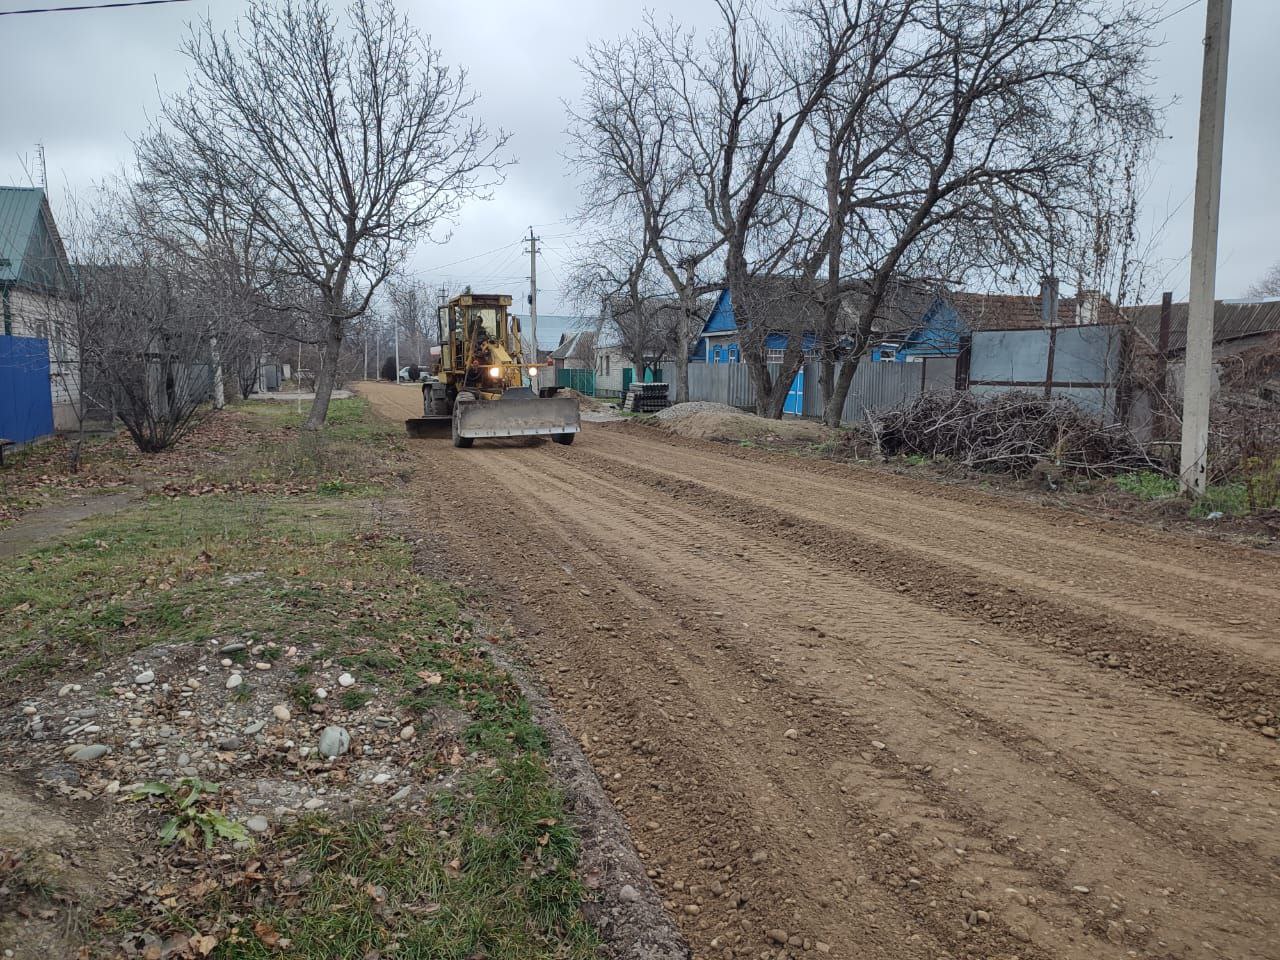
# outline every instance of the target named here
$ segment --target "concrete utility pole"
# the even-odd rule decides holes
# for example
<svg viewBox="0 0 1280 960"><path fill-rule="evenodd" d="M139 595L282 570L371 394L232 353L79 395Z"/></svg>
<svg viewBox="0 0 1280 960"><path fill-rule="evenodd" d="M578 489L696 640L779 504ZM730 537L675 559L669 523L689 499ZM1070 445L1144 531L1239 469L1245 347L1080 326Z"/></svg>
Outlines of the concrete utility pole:
<svg viewBox="0 0 1280 960"><path fill-rule="evenodd" d="M536 278L537 244L538 240L531 225L529 234L530 250L530 293L529 297L530 313L530 326L533 349L532 363L537 363L539 358L537 336L537 282Z"/></svg>
<svg viewBox="0 0 1280 960"><path fill-rule="evenodd" d="M393 378L394 382L399 383L400 360L399 345L399 319L393 316L394 349L395 363L395 372Z"/></svg>
<svg viewBox="0 0 1280 960"><path fill-rule="evenodd" d="M215 410L223 410L226 404L223 376L223 369L220 350L216 336L210 336L210 347L213 376L213 401Z"/></svg>
<svg viewBox="0 0 1280 960"><path fill-rule="evenodd" d="M1188 326L1185 356L1180 477L1182 491L1195 495L1204 494L1206 484L1209 417L1213 362L1212 354L1217 248L1231 0L1208 0L1207 9L1194 208Z"/></svg>

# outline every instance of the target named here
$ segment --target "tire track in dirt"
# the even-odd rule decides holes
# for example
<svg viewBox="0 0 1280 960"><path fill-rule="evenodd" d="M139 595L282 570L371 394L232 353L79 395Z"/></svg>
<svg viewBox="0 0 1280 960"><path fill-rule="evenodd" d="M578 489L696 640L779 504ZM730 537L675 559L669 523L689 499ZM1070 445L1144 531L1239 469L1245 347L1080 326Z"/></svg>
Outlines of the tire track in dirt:
<svg viewBox="0 0 1280 960"><path fill-rule="evenodd" d="M510 484L516 499L537 502L546 516L556 515L558 506L577 498L575 515L590 516L590 529L578 531L579 535L591 536L593 531L607 533L607 538L621 543L638 538L644 543L662 535L666 529L663 524L672 520L683 527L690 519L678 513L664 518L646 508L643 498L628 498L624 493L621 498L625 502L620 514L610 505L609 496L618 494L606 483L595 497L584 496L592 478L575 476L569 485L559 477L548 477L546 468L541 466L530 468L513 460L504 462L502 475L493 477L495 483ZM1148 845L1141 858L1149 865L1147 870L1136 872L1132 866L1130 882L1110 884L1126 904L1137 902L1139 911L1151 910L1156 904L1143 902L1141 894L1144 889L1158 888L1161 881L1170 876L1179 876L1207 886L1225 879L1211 876L1189 863L1170 863L1168 857L1161 857L1158 845ZM1058 890L1036 887L1028 878L1026 871L1017 872L1012 863L996 853L989 840L982 836L961 835L948 838L946 850L982 851L983 871L994 870L1021 886L1023 896L1029 888L1041 905L1041 911L1052 913L1051 904L1060 906L1068 900L1062 896L1063 883ZM1088 803L1088 799L1076 795L1070 784L1056 782L1041 803L1065 794L1066 800L1048 815L1047 823L1052 826L1054 820L1086 822L1094 829L1119 835L1133 830L1126 824L1114 825L1114 819L1096 810L1080 815L1079 807ZM1219 935L1242 945L1251 939L1247 929L1251 922L1246 909L1238 910L1230 909L1226 913L1240 913L1233 922L1225 924ZM1010 776L988 792L983 805L989 808L999 808L999 796L1014 796L1026 777L1024 772ZM913 795L909 789L898 784L897 789L880 791L888 806L880 808L892 817L895 806L900 817L907 808L902 798ZM777 552L771 559L772 569L762 570L764 581L786 579L788 556ZM1013 817L1006 817L1001 829L1013 828L1019 833L1028 830L1045 829L1045 823L1032 821L1019 824ZM1060 832L1047 841L1050 850L1053 844L1077 843L1076 835ZM1054 858L1042 856L1042 862L1037 872L1052 881L1056 878L1049 862ZM880 717L880 726L905 730L906 725L889 715ZM1178 937L1184 950L1202 931L1198 928ZM1095 867L1094 875L1104 877L1116 871L1116 865ZM996 756L1000 768L1013 767L1017 761L1009 756ZM716 593L730 592L731 584L721 579ZM753 748L757 756L763 756L766 751L764 743L756 743ZM849 588L849 584L838 583L834 589L844 594ZM1233 901L1256 902L1256 896L1236 897ZM644 516L648 523L637 529L636 516ZM863 726L875 723L871 716L860 717ZM560 516L561 522L572 526L573 516ZM1059 955L1063 945L1054 943L1053 955ZM992 744L981 744L987 753L995 752ZM801 810L815 805L812 801L798 804ZM522 476L522 483L517 486L512 481L513 476ZM946 762L946 756L934 756L934 762ZM757 555L751 560L757 567L762 562ZM1020 925L1019 930L1026 935L1033 932ZM1045 932L1038 929L1034 934L1038 940ZM722 552L723 543L717 543L715 552ZM1163 932L1166 937L1174 936L1167 927ZM958 819L974 819L973 813ZM560 488L558 492L549 490L548 486ZM708 709L708 705L700 705L701 711ZM715 682L710 678L704 678L703 682ZM704 551L690 550L694 554Z"/></svg>
<svg viewBox="0 0 1280 960"><path fill-rule="evenodd" d="M757 499L716 490L719 474L708 482L651 465L635 466L618 457L589 449L575 452L575 458L597 458L599 471L645 483L663 495L690 502L715 504L724 517L758 525L769 535L782 536L835 563L856 567L863 578L876 575L879 582L933 601L942 609L963 607L997 625L1021 629L1032 637L1135 676L1160 688L1211 708L1221 718L1245 721L1280 702L1280 671L1228 647L1215 649L1203 638L1155 629L1080 602L1070 591L1054 587L1048 593L1031 588L1006 586L972 570L977 561L939 562L922 555L913 542L914 531L903 531L899 538L866 535L855 527L834 527L823 519L808 519L791 503L763 494Z"/></svg>
<svg viewBox="0 0 1280 960"><path fill-rule="evenodd" d="M1019 526L984 520L921 498L900 498L887 506L882 493L852 482L837 486L799 473L744 463L729 476L715 467L716 454L667 448L659 461L660 469L675 476L697 479L731 495L744 495L839 528L854 528L863 534L900 544L909 528L903 516L911 517L928 537L915 536L909 548L944 562L969 566L1004 582L1023 583L1049 593L1061 593L1064 586L1125 617L1145 619L1168 628L1239 648L1242 652L1280 664L1280 591L1263 582L1218 577L1204 570L1165 563L1137 553L1123 553L1085 543L1065 542L1063 531L1033 521ZM641 448L658 456L662 443L628 437L615 446L606 431L602 441L593 436L592 453L628 462ZM1258 574L1253 563L1242 566L1241 577ZM733 481L733 486L714 484L708 475ZM1129 600L1140 583L1142 602ZM809 506L816 501L823 505L820 511Z"/></svg>
<svg viewBox="0 0 1280 960"><path fill-rule="evenodd" d="M711 466L729 459L743 469L759 468L782 472L783 476L822 477L828 489L856 489L876 494L880 503L910 503L912 515L938 512L943 518L997 533L1020 531L1055 543L1074 551L1147 567L1154 572L1198 579L1234 591L1251 591L1274 600L1280 596L1280 588L1265 586L1275 580L1269 572L1279 560L1275 555L1195 537L1167 533L1124 520L1084 518L1078 513L1001 497L963 485L957 485L893 474L852 464L683 438L633 423L620 423L592 432L589 443L602 450L618 441L637 450L663 451L664 460L688 454ZM1211 562L1225 573L1215 574L1202 569Z"/></svg>
<svg viewBox="0 0 1280 960"><path fill-rule="evenodd" d="M749 558L728 564L722 577L711 573L718 595L745 603L770 583L822 581L823 590L811 592L805 616L836 624L847 613L848 597L858 594L878 615L860 620L859 629L874 636L877 654L889 649L898 658L907 657L923 635L928 637L934 662L915 663L909 684L935 698L957 683L965 689L947 699L944 706L955 711L983 712L982 703L1000 704L1009 715L1007 743L1047 749L1037 730L1089 760L1073 768L1077 779L1087 774L1105 796L1121 793L1115 779L1141 781L1171 798L1160 805L1181 818L1163 835L1170 843L1191 835L1202 848L1221 841L1199 827L1205 823L1249 852L1280 865L1280 834L1263 838L1261 850L1254 850L1257 823L1276 825L1280 812L1280 786L1269 764L1273 750L1256 740L1232 732L1232 758L1226 761L1221 728L1186 708L1144 697L1136 710L1134 692L1118 678L1030 649L1011 662L1006 654L1023 646L1019 641L968 621L937 615L895 595L879 591L770 545L755 545ZM593 525L599 525L610 498L622 501L629 515L613 529L658 537L667 521L692 528L699 520L668 505L660 510L601 479L580 473L570 479L539 474L539 481L582 499L594 488ZM1169 748L1202 764L1233 765L1239 781L1225 790L1213 774L1158 755ZM688 555L706 552L728 556L733 549L732 535L712 531ZM821 645L837 665L849 641L833 636ZM740 577L747 567L767 585L742 594ZM1097 743L1115 742L1100 768L1092 758ZM899 624L911 624L914 633L904 645ZM1000 721L987 710L983 721L993 727ZM851 641L866 649L871 639L866 636ZM1148 715L1153 705L1161 709L1157 716ZM1052 697L1042 692L1053 683Z"/></svg>

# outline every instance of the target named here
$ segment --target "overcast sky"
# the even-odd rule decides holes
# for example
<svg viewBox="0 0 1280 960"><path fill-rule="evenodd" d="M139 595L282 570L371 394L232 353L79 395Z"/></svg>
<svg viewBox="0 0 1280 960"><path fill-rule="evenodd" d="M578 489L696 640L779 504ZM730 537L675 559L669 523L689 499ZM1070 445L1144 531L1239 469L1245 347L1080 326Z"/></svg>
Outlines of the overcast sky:
<svg viewBox="0 0 1280 960"><path fill-rule="evenodd" d="M574 100L581 85L573 60L591 40L618 36L640 22L642 5L598 0L549 0L537 4L514 0L402 0L402 6L451 62L468 64L486 122L512 132L512 150L519 161L491 200L464 208L448 244L419 248L412 264L425 279L513 292L519 303L527 289L528 258L520 239L535 224L546 252L539 265L540 312L554 314L572 312L559 290L575 245L572 226L564 221L574 212L579 195L563 156L564 100ZM89 12L0 17L0 86L7 94L0 131L0 181L27 186L37 141L44 143L54 216L66 206L65 190L81 192L128 160L131 136L142 129L160 93L180 87L187 66L177 49L188 19L209 10L218 23L230 25L243 6L242 0L198 0L189 3ZM1220 297L1240 296L1280 254L1280 0L1235 0L1231 41L1218 281ZM1200 0L1157 27L1164 41L1154 63L1156 97L1176 101L1169 111L1143 213L1147 235L1167 220L1156 250L1177 299L1186 298L1204 3ZM647 8L701 26L715 17L712 0L651 0ZM0 11L33 6L29 0L0 0ZM1165 0L1166 13L1177 11L1187 0Z"/></svg>

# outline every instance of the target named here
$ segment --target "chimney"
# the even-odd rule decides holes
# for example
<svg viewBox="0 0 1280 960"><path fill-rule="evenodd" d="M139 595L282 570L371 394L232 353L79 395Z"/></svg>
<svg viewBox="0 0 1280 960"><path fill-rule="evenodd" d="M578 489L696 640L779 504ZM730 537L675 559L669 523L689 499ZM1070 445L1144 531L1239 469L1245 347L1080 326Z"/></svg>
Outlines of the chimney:
<svg viewBox="0 0 1280 960"><path fill-rule="evenodd" d="M1097 290L1079 290L1077 297L1077 312L1076 321L1078 325L1092 325L1098 323L1101 292Z"/></svg>
<svg viewBox="0 0 1280 960"><path fill-rule="evenodd" d="M1056 325L1058 318L1059 290L1059 282L1057 278L1047 274L1041 281L1040 295L1042 324L1047 327Z"/></svg>

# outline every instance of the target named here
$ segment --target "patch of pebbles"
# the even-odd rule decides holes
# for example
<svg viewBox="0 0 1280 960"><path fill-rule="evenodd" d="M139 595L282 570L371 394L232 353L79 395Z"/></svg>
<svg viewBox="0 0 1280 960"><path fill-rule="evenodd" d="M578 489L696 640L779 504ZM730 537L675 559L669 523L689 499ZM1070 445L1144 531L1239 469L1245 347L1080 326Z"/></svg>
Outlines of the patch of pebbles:
<svg viewBox="0 0 1280 960"><path fill-rule="evenodd" d="M457 711L441 709L424 716L407 715L395 704L397 694L322 657L318 649L226 638L205 644L147 648L92 676L54 682L18 703L12 714L0 719L0 755L12 770L32 770L48 789L79 799L128 797L134 787L150 780L174 783L187 776L220 783L228 815L245 822L252 833L266 834L281 820L310 811L346 812L365 805L416 806L451 785L468 760L458 739L468 719ZM346 710L330 689L357 690L370 696L360 707ZM311 689L309 709L292 703L291 696L301 674Z"/></svg>

